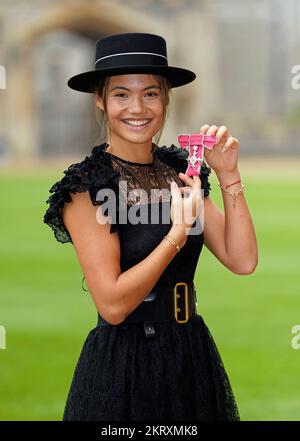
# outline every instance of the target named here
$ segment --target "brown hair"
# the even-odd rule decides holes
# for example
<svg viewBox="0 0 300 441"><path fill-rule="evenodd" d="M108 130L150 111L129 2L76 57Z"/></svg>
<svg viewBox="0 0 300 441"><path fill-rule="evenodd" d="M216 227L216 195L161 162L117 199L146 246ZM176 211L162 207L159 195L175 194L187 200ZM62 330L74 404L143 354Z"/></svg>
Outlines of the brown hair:
<svg viewBox="0 0 300 441"><path fill-rule="evenodd" d="M108 129L107 122L107 111L106 94L110 78L111 77L105 77L100 79L97 85L94 89L94 94L99 96L103 101L104 111L98 107L95 102L96 120L99 125L100 129L100 133L99 138L97 142L102 143L107 142ZM163 117L162 126L159 132L155 135L154 139L154 143L157 145L158 144L163 132L165 123L168 116L169 104L170 103L171 85L169 81L166 77L159 75L154 75L158 82L161 88L162 93L163 109Z"/></svg>

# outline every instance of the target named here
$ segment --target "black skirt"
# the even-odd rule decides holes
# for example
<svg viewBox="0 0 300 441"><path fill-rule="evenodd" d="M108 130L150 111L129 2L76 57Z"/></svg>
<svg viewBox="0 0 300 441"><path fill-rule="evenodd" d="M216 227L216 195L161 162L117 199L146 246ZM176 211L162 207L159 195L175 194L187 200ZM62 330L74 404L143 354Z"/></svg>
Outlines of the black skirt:
<svg viewBox="0 0 300 441"><path fill-rule="evenodd" d="M90 331L84 343L74 374L63 415L63 421L188 421L213 421L240 420L239 414L231 386L219 353L212 336L202 317L197 315L184 324L173 322L155 324L156 336L152 338L146 338L142 323L122 324L102 327L98 326Z"/></svg>

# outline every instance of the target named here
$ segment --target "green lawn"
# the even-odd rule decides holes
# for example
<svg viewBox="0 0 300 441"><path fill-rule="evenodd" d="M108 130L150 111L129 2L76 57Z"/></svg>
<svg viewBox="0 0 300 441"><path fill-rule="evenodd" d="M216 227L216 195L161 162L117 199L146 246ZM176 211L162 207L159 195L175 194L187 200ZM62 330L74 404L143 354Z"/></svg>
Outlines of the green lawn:
<svg viewBox="0 0 300 441"><path fill-rule="evenodd" d="M71 244L57 243L50 229L41 222L49 189L61 173L40 172L18 178L15 173L5 174L0 178L1 212L0 222L1 240L1 289L0 322L6 329L6 349L0 351L0 420L61 420L66 397L76 363L83 343L89 331L96 325L97 315L90 294L81 290L82 273ZM256 229L259 247L259 264L254 274L246 276L237 276L228 270L204 247L197 270L198 313L203 316L217 344L232 385L242 420L300 420L299 389L300 352L291 348L291 328L300 322L299 294L300 240L298 232L300 221L300 181L294 176L284 176L281 172L270 178L245 173L244 177L245 193ZM215 176L211 176L212 189L211 196L221 207L221 196Z"/></svg>

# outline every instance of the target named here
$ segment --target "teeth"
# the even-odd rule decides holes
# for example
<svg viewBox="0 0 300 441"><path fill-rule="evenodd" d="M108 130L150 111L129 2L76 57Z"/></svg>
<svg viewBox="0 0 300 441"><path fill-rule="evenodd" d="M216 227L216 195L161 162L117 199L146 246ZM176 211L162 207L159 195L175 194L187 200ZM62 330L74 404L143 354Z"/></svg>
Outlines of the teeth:
<svg viewBox="0 0 300 441"><path fill-rule="evenodd" d="M127 122L128 124L138 126L143 125L149 122L149 120L139 120L141 121L133 120L126 120L126 124Z"/></svg>

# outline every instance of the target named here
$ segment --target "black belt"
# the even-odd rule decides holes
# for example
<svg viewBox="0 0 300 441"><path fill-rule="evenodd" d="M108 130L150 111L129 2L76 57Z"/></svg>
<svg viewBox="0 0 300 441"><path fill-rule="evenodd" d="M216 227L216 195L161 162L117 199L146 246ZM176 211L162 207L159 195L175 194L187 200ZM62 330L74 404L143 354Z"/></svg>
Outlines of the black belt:
<svg viewBox="0 0 300 441"><path fill-rule="evenodd" d="M162 322L174 321L180 324L187 323L191 317L197 314L196 306L197 302L196 291L194 282L178 282L174 285L156 286L137 307L134 311L130 313L120 325L131 323L144 323L144 328L146 337L150 337L155 336L155 329L153 323ZM97 326L104 326L108 325L115 326L108 322L98 313L98 322Z"/></svg>

